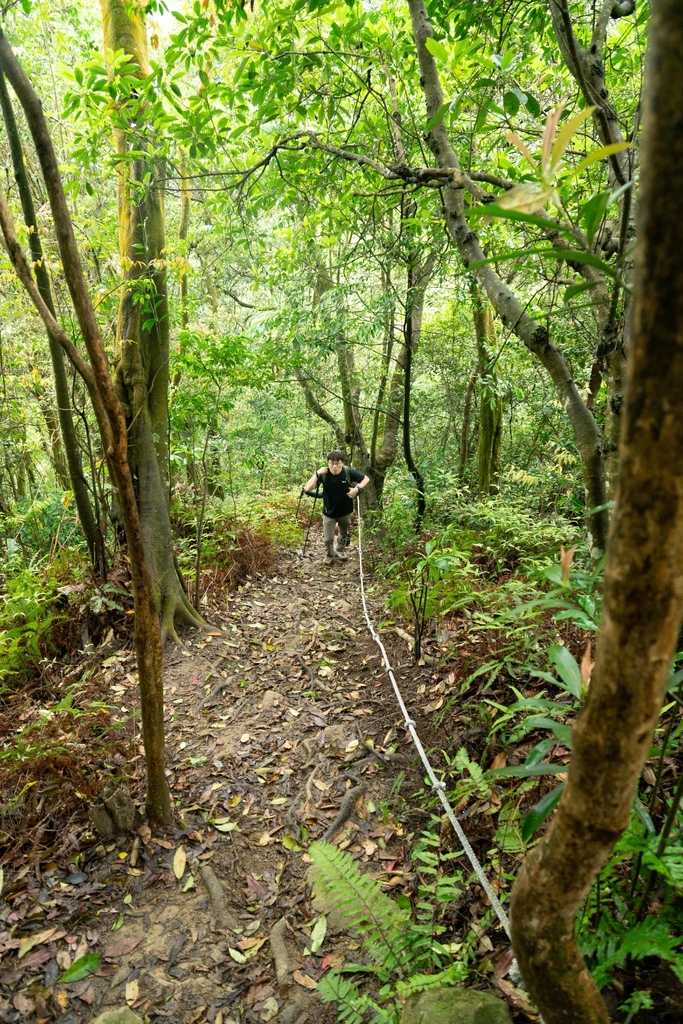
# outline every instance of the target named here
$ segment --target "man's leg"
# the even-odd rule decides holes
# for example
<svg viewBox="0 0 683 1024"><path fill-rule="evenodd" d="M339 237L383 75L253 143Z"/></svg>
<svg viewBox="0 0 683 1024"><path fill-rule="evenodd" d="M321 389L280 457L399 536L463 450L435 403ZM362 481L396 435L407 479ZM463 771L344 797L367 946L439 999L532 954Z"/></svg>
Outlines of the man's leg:
<svg viewBox="0 0 683 1024"><path fill-rule="evenodd" d="M339 518L338 522L339 528L339 535L337 549L337 557L343 560L348 558L346 551L348 537L350 528L351 514Z"/></svg>
<svg viewBox="0 0 683 1024"><path fill-rule="evenodd" d="M334 541L336 521L335 519L328 517L323 514L323 535L326 552L326 556L325 560L326 564L332 564L334 561Z"/></svg>

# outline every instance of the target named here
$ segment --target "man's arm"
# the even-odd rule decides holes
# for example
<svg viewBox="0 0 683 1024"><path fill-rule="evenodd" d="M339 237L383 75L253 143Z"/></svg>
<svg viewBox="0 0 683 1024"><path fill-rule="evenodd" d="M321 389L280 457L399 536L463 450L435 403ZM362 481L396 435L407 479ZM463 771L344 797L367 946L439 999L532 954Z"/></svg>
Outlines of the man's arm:
<svg viewBox="0 0 683 1024"><path fill-rule="evenodd" d="M312 493L316 491L319 483L319 475L327 472L327 468L321 468L320 470L313 474L307 482L302 486L302 490L307 493Z"/></svg>
<svg viewBox="0 0 683 1024"><path fill-rule="evenodd" d="M348 491L348 496L353 499L358 495L359 491L363 490L370 482L370 478L366 475L363 475L362 479L353 487Z"/></svg>

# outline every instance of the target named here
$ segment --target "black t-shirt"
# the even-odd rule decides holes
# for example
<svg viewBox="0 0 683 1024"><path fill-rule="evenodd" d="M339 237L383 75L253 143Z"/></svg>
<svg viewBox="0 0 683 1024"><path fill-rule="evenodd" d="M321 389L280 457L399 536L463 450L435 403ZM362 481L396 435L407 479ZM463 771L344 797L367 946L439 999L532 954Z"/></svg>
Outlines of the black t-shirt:
<svg viewBox="0 0 683 1024"><path fill-rule="evenodd" d="M352 513L354 506L353 499L348 497L348 491L355 484L363 480L364 474L350 467L345 467L339 474L335 475L328 468L326 474L318 471L317 476L322 483L324 496L323 511L328 518L338 519ZM349 483L344 477L349 476Z"/></svg>

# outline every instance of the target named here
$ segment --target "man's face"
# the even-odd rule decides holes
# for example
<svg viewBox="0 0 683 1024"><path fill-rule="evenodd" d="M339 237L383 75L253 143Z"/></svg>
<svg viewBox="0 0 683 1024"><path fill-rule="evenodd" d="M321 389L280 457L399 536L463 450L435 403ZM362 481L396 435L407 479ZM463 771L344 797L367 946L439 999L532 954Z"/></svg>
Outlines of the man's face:
<svg viewBox="0 0 683 1024"><path fill-rule="evenodd" d="M334 475L338 475L342 472L343 464L342 460L328 460L328 468L330 472Z"/></svg>

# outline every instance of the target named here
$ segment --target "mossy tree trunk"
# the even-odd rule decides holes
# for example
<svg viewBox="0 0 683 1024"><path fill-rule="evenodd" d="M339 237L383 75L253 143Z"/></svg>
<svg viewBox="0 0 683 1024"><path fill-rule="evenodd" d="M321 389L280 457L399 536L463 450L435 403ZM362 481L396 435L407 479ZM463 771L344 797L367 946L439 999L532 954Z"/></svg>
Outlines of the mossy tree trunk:
<svg viewBox="0 0 683 1024"><path fill-rule="evenodd" d="M573 754L567 787L548 832L524 863L513 891L511 913L513 946L530 993L547 1024L608 1024L609 1013L579 951L575 933L575 913L629 821L640 772L651 747L653 733L665 696L683 610L683 419L679 413L683 381L683 221L672 212L672 197L683 193L683 116L679 99L683 90L683 6L679 0L659 0L653 7L644 105L639 226L631 334L620 450L620 472L607 552L602 620L588 700L574 729Z"/></svg>
<svg viewBox="0 0 683 1024"><path fill-rule="evenodd" d="M500 449L502 432L503 404L499 393L496 369L496 333L492 307L483 299L477 287L472 285L473 315L477 347L477 363L480 399L479 405L478 466L478 492L480 496L498 492L500 472Z"/></svg>
<svg viewBox="0 0 683 1024"><path fill-rule="evenodd" d="M203 624L186 595L176 568L169 510L168 390L169 386L169 318L165 256L164 193L156 181L158 168L153 157L143 161L139 156L149 142L153 148L153 128L148 123L143 88L135 106L135 125L126 126L126 118L134 108L121 106L115 140L117 154L119 241L123 280L117 329L118 364L115 381L129 423L130 455L138 497L143 540L154 583L155 595L161 618L162 640L175 635L175 622L196 626ZM136 64L141 81L150 74L146 30L141 5L120 0L101 0L105 51L125 51Z"/></svg>
<svg viewBox="0 0 683 1024"><path fill-rule="evenodd" d="M88 359L84 357L50 311L33 278L29 264L17 239L11 214L4 195L0 189L0 224L6 248L16 274L42 318L48 332L60 345L85 383L97 421L112 483L115 489L128 544L134 599L134 643L139 677L142 726L147 773L146 812L151 821L166 825L171 819L170 793L164 767L164 732L161 634L154 596L154 586L143 544L141 521L128 459L128 435L125 417L110 374L105 350L81 262L56 156L40 100L0 29L0 68L12 86L22 106L34 142L50 204L65 279Z"/></svg>

